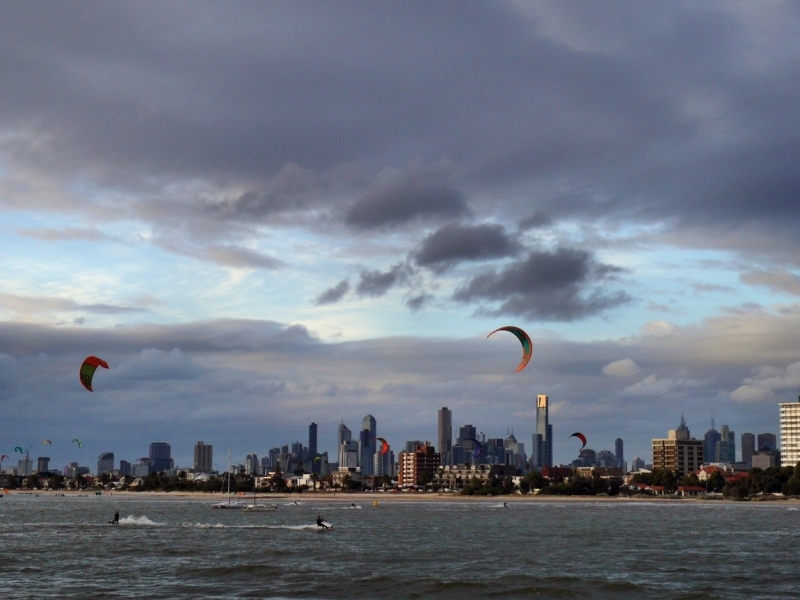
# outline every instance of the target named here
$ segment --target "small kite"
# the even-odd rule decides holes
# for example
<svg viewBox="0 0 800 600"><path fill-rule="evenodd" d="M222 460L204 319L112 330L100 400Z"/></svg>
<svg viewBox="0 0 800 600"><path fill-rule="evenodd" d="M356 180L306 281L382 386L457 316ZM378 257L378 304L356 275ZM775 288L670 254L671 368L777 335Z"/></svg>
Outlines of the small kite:
<svg viewBox="0 0 800 600"><path fill-rule="evenodd" d="M48 445L52 446L52 441L47 439L44 439L42 443L42 445Z"/></svg>
<svg viewBox="0 0 800 600"><path fill-rule="evenodd" d="M522 361L516 369L515 372L523 370L530 360L532 353L532 343L530 338L526 332L519 328L514 326L505 326L495 330L486 336L487 338L497 331L507 331L515 335L519 340L522 345L523 351Z"/></svg>
<svg viewBox="0 0 800 600"><path fill-rule="evenodd" d="M2 462L4 460L9 459L11 458L7 455L4 455L0 456L0 462Z"/></svg>
<svg viewBox="0 0 800 600"><path fill-rule="evenodd" d="M92 392L92 380L95 372L98 366L108 369L109 367L108 363L98 357L90 356L85 359L80 368L79 377L82 384L88 391Z"/></svg>
<svg viewBox="0 0 800 600"><path fill-rule="evenodd" d="M321 460L321 454L320 456L319 454L314 457L313 462L320 462Z"/></svg>
<svg viewBox="0 0 800 600"><path fill-rule="evenodd" d="M474 438L466 438L466 440L470 440L476 443L476 447L471 457L472 459L476 459L480 457L482 454L482 446L480 442L476 439Z"/></svg>
<svg viewBox="0 0 800 600"><path fill-rule="evenodd" d="M582 444L581 450L586 446L587 440L585 436L581 433L577 432L568 437L575 437L579 438L582 442L583 446Z"/></svg>
<svg viewBox="0 0 800 600"><path fill-rule="evenodd" d="M82 446L82 441L76 438L71 441L73 442L77 442L79 448L83 447Z"/></svg>
<svg viewBox="0 0 800 600"><path fill-rule="evenodd" d="M378 437L380 438L376 438L376 440L380 440L382 443L382 448L380 454L382 456L386 454L389 450L389 445L387 441L383 438Z"/></svg>
<svg viewBox="0 0 800 600"><path fill-rule="evenodd" d="M18 453L24 454L24 450L19 446L18 446L14 448L15 452L20 452Z"/></svg>

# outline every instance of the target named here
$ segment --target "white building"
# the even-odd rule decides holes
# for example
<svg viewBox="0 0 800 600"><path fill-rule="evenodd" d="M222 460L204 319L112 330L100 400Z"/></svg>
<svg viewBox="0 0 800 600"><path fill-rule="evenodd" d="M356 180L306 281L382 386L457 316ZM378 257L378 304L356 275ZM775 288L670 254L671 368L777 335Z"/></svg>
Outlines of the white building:
<svg viewBox="0 0 800 600"><path fill-rule="evenodd" d="M780 403L780 441L781 463L781 467L794 467L800 460L800 396L797 403Z"/></svg>

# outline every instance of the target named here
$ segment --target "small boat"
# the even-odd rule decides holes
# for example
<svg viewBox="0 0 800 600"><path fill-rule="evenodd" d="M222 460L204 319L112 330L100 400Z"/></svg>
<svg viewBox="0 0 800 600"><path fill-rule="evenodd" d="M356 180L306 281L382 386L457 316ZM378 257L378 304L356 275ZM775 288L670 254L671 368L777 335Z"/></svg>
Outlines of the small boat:
<svg viewBox="0 0 800 600"><path fill-rule="evenodd" d="M226 474L227 484L227 502L212 505L212 508L217 509L225 509L236 510L244 508L245 504L238 502L231 502L230 484L231 474L231 449L229 446L229 451L228 470Z"/></svg>

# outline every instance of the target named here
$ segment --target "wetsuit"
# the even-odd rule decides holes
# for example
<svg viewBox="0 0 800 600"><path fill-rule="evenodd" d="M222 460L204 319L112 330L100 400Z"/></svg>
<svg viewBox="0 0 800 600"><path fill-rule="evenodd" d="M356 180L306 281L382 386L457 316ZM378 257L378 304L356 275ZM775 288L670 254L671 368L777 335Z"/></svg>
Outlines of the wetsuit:
<svg viewBox="0 0 800 600"><path fill-rule="evenodd" d="M316 520L317 526L320 527L324 529L325 527L325 525L323 523L323 517L319 516L318 516Z"/></svg>
<svg viewBox="0 0 800 600"><path fill-rule="evenodd" d="M114 518L112 522L112 523L117 524L119 523L119 515L118 511L115 511Z"/></svg>

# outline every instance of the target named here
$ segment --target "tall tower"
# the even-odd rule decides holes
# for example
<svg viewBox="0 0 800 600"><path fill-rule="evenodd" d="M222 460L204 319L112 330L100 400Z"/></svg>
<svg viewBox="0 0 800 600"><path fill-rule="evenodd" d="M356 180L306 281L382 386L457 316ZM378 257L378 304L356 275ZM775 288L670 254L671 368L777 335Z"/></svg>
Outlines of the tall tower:
<svg viewBox="0 0 800 600"><path fill-rule="evenodd" d="M205 445L203 441L198 441L194 448L194 470L204 473L211 473L213 466L213 445Z"/></svg>
<svg viewBox="0 0 800 600"><path fill-rule="evenodd" d="M317 454L317 424L313 421L309 426L309 435L308 450L309 456L312 461Z"/></svg>
<svg viewBox="0 0 800 600"><path fill-rule="evenodd" d="M373 457L376 452L376 442L377 430L376 421L373 416L368 414L362 421L362 428L359 438L359 450L361 473L364 475L373 475L373 470L374 462Z"/></svg>
<svg viewBox="0 0 800 600"><path fill-rule="evenodd" d="M780 440L781 462L781 467L794 467L800 460L800 396L797 403L779 403L780 417ZM770 434L761 434L759 437L765 436Z"/></svg>
<svg viewBox="0 0 800 600"><path fill-rule="evenodd" d="M341 446L343 443L351 441L351 432L342 421L338 427L337 438L337 446Z"/></svg>
<svg viewBox="0 0 800 600"><path fill-rule="evenodd" d="M440 450L441 462L442 465L452 465L452 412L446 406L438 411L438 446Z"/></svg>
<svg viewBox="0 0 800 600"><path fill-rule="evenodd" d="M552 439L552 426L549 422L549 399L547 395L537 395L536 423L536 432L533 437L532 460L534 467L539 469L553 466Z"/></svg>
<svg viewBox="0 0 800 600"><path fill-rule="evenodd" d="M623 441L620 437L615 440L615 456L616 462L618 467L623 467L624 460L624 456Z"/></svg>
<svg viewBox="0 0 800 600"><path fill-rule="evenodd" d="M741 436L741 456L742 462L748 463L752 463L752 456L755 450L755 435L752 433L743 433Z"/></svg>

